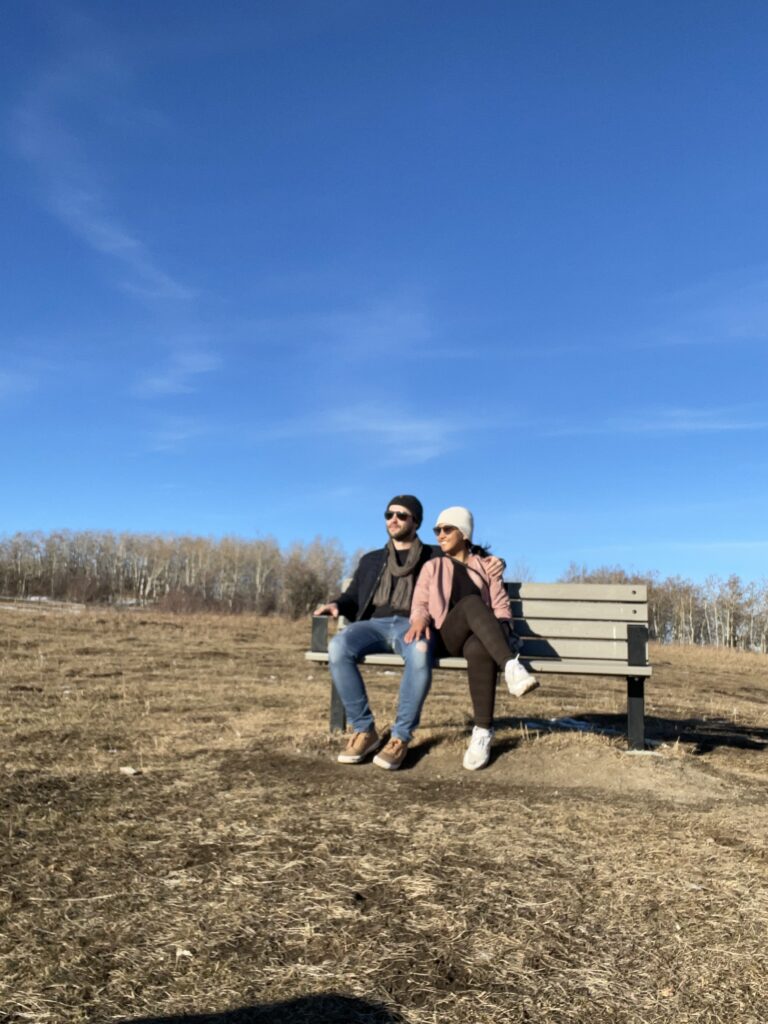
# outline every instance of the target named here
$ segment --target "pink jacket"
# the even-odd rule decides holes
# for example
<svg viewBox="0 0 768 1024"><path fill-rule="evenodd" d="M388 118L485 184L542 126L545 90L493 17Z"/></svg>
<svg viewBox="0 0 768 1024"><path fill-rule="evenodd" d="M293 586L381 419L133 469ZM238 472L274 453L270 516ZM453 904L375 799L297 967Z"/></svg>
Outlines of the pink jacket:
<svg viewBox="0 0 768 1024"><path fill-rule="evenodd" d="M411 622L431 620L439 630L447 616L452 588L454 568L454 560L446 556L434 558L427 562L421 570L415 585L411 609ZM502 582L491 578L487 572L482 558L476 555L470 555L465 563L471 579L479 587L483 601L490 607L496 617L501 620L511 620L512 614L509 599Z"/></svg>

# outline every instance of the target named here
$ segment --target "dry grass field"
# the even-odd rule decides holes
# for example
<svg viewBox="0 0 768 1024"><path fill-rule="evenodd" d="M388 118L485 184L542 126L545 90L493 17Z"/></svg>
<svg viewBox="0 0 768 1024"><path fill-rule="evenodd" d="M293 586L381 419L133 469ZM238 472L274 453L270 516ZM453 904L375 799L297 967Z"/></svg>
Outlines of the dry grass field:
<svg viewBox="0 0 768 1024"><path fill-rule="evenodd" d="M647 703L651 753L626 754L623 681L544 677L542 689L521 701L499 694L497 743L490 768L473 774L461 770L469 707L461 674L437 674L416 744L400 773L334 763L338 739L327 734L328 676L302 659L310 624L247 617L175 616L144 612L71 611L3 605L0 609L0 704L3 772L0 848L0 1020L2 1024L327 1022L334 1024L425 1024L689 1022L763 1023L768 1015L768 657L723 651L656 647ZM371 692L383 725L393 712L396 676L370 672ZM600 732L535 726L566 717L593 724Z"/></svg>

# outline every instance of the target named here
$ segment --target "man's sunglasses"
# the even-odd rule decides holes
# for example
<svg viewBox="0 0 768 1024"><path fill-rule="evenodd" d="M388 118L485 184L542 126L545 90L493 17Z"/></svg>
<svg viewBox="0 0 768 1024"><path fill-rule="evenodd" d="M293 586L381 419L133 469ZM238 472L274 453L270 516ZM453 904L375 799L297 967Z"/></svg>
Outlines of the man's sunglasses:
<svg viewBox="0 0 768 1024"><path fill-rule="evenodd" d="M398 511L387 510L384 514L385 520L390 521L393 517L401 521L405 521L412 517L411 513Z"/></svg>
<svg viewBox="0 0 768 1024"><path fill-rule="evenodd" d="M457 529L455 526L447 525L439 525L434 527L434 531L435 536L439 536L444 533L449 535Z"/></svg>

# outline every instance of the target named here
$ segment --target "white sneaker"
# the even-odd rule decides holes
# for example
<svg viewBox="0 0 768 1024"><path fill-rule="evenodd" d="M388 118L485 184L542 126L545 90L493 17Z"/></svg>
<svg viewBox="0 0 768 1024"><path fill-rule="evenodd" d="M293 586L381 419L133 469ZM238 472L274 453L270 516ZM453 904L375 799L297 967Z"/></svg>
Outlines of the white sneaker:
<svg viewBox="0 0 768 1024"><path fill-rule="evenodd" d="M491 744L493 736L493 729L485 729L475 726L473 730L469 745L465 753L463 761L463 768L472 771L480 769L487 765L490 757Z"/></svg>
<svg viewBox="0 0 768 1024"><path fill-rule="evenodd" d="M526 668L520 663L517 655L506 663L504 671L504 676L509 692L516 697L521 697L532 690L538 687L539 684L535 676L528 672Z"/></svg>

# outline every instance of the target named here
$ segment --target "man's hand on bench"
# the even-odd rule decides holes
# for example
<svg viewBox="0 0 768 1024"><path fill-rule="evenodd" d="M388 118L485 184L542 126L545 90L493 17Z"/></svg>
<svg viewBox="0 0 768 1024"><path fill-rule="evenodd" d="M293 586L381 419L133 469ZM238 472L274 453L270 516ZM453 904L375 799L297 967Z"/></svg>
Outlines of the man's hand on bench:
<svg viewBox="0 0 768 1024"><path fill-rule="evenodd" d="M334 618L338 618L339 614L338 606L334 603L331 603L318 606L313 613L313 616L330 616Z"/></svg>
<svg viewBox="0 0 768 1024"><path fill-rule="evenodd" d="M484 559L483 559L486 570L493 579L501 580L506 566L505 561L500 557L491 555Z"/></svg>

